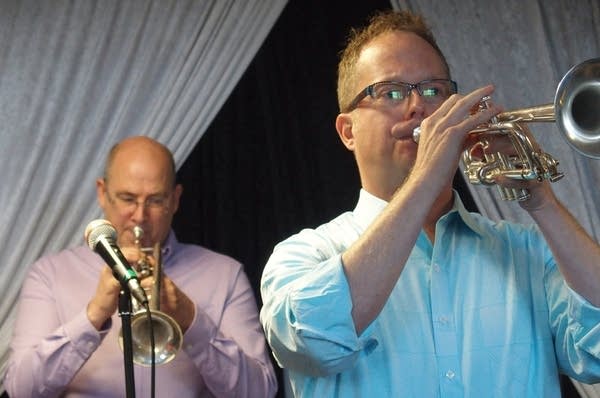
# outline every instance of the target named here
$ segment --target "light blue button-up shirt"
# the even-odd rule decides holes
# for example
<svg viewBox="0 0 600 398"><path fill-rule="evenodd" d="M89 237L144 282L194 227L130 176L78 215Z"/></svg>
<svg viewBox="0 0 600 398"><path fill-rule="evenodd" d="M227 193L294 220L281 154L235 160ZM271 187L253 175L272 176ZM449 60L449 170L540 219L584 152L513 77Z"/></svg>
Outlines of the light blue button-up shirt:
<svg viewBox="0 0 600 398"><path fill-rule="evenodd" d="M313 230L304 230L277 245L264 270L261 286L263 305L260 316L275 357L282 367L287 368L292 388L297 397L420 397L520 397L560 397L559 370L588 382L600 382L600 311L567 287L538 229L504 222L496 223L465 210L457 195L453 209L438 221L434 243L421 233L397 283L381 313L360 336L356 335L351 315L352 306L349 288L342 266L341 255L365 230L387 204L363 190L356 208Z"/></svg>

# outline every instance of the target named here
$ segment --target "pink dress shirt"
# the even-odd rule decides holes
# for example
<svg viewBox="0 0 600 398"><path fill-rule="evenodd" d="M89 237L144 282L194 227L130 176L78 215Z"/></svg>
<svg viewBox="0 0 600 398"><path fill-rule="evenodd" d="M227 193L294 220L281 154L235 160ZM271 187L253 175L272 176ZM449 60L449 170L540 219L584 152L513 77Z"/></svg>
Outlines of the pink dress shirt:
<svg viewBox="0 0 600 398"><path fill-rule="evenodd" d="M81 246L41 258L33 264L23 284L11 348L11 354L4 384L11 398L32 397L120 397L126 396L123 354L118 342L121 320L116 312L104 330L98 332L87 319L86 306L95 292L100 271L104 264L101 258L87 247ZM172 231L163 249L163 270L196 304L196 317L184 336L182 349L171 362L156 367L156 397L244 397L257 398L274 396L277 389L276 379L259 322L255 297L241 264L231 258L199 246L178 243ZM149 397L151 385L150 368L135 365L134 374L137 397Z"/></svg>

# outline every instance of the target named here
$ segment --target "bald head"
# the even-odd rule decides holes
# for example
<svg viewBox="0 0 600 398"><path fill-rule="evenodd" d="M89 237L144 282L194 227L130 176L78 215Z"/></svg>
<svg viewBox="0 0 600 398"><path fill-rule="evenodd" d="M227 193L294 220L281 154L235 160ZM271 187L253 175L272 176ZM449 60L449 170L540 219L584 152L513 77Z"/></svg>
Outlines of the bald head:
<svg viewBox="0 0 600 398"><path fill-rule="evenodd" d="M172 154L165 146L148 137L137 136L124 139L113 147L108 155L103 178L97 179L96 184L98 202L104 212L105 218L115 226L120 244L132 244L135 240L133 230L136 225L143 229L145 244L151 245L164 242L170 231L172 219L178 208L182 187L175 182L175 167Z"/></svg>
<svg viewBox="0 0 600 398"><path fill-rule="evenodd" d="M104 179L108 182L111 176L113 167L116 163L121 164L123 160L126 163L135 159L151 159L166 168L170 188L175 187L175 164L173 156L169 149L165 146L152 138L144 136L132 136L124 139L112 147L107 157L104 172Z"/></svg>

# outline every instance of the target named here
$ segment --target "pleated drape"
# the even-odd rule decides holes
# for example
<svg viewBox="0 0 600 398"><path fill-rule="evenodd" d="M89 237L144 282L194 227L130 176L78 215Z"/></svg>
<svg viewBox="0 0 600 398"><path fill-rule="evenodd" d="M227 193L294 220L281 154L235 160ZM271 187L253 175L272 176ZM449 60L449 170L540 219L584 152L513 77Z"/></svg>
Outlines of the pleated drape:
<svg viewBox="0 0 600 398"><path fill-rule="evenodd" d="M178 165L182 164L218 111L258 50L285 5L287 0L80 0L0 0L0 168L2 175L0 194L0 285L3 296L0 306L0 375L4 373L17 295L28 265L45 253L83 242L83 231L88 222L100 215L95 196L95 179L101 175L105 156L112 145L128 135L146 135L158 139L172 150Z"/></svg>

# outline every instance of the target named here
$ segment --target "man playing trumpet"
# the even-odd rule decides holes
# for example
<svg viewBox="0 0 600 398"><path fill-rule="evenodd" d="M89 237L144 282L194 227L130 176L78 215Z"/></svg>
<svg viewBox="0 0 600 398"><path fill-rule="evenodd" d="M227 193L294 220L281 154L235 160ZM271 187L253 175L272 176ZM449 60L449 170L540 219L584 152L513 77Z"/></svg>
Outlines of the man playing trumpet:
<svg viewBox="0 0 600 398"><path fill-rule="evenodd" d="M548 182L497 182L529 190L530 198L518 203L529 213L538 226L496 223L466 211L451 183L470 132L500 112L500 108L492 102L478 112L471 112L495 87L485 86L464 95L457 94L445 59L423 19L407 12L387 12L376 15L366 27L354 31L341 57L338 72L338 98L340 109L335 125L343 144L356 156L362 187L356 208L315 229L306 229L277 245L265 267L261 283L262 298L261 321L278 363L287 370L296 397L560 397L559 372L590 382L600 380L600 249L554 196ZM413 129L421 127L418 146L413 139Z"/></svg>
<svg viewBox="0 0 600 398"><path fill-rule="evenodd" d="M276 380L259 322L255 298L241 265L235 260L202 247L178 242L171 228L172 219L178 207L182 189L175 181L175 166L170 150L148 137L130 137L117 144L109 153L104 174L96 183L98 201L106 219L115 226L121 251L132 265L146 255L140 249L160 243L163 270L160 309L175 320L183 333L183 345L173 360L156 368L156 397L271 397L276 393ZM86 246L67 250L41 258L31 268L22 289L5 386L10 396L15 398L39 396L50 397L118 397L125 395L125 378L123 368L123 354L118 343L121 322L116 313L121 286L99 256ZM150 397L150 367L134 366L136 396ZM141 227L144 232L140 242L136 242L134 227ZM154 276L141 280L142 286L149 286Z"/></svg>

